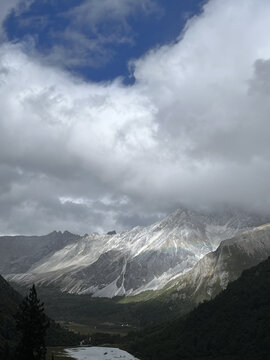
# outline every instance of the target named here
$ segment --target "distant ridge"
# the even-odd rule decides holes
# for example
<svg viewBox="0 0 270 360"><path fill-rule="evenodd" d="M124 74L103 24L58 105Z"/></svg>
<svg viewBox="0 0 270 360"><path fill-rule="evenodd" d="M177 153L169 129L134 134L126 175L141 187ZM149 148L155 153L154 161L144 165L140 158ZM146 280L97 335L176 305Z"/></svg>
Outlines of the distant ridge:
<svg viewBox="0 0 270 360"><path fill-rule="evenodd" d="M71 243L75 242L81 238L79 235L75 235L67 231L63 232L59 231L54 231L49 234L42 236L4 236L0 237L0 272L3 276L8 273L13 273L26 272L36 263L58 250L61 249Z"/></svg>

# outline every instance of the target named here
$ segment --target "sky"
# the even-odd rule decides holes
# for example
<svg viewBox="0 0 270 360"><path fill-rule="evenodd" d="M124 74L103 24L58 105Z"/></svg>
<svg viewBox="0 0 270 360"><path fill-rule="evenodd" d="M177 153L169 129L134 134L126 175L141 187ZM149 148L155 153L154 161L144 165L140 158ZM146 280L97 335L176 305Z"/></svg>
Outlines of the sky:
<svg viewBox="0 0 270 360"><path fill-rule="evenodd" d="M67 230L80 234L115 230L120 231L133 226L149 224L178 208L184 206L199 210L212 210L225 205L270 214L270 148L269 144L270 126L270 2L266 0L166 0L8 0L0 3L0 234L44 234L54 230Z"/></svg>

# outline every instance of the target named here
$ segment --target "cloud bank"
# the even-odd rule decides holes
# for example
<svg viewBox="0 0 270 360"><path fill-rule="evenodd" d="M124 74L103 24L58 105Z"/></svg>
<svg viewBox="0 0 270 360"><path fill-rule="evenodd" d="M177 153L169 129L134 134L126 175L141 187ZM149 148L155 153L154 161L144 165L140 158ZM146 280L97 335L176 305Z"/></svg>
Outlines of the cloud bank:
<svg viewBox="0 0 270 360"><path fill-rule="evenodd" d="M184 31L175 43L151 50L146 56L131 63L136 81L131 87L123 85L120 78L105 84L87 83L56 67L41 64L37 57L27 55L24 44L2 43L0 50L0 227L2 233L42 233L55 229L68 229L75 232L103 231L148 223L162 214L174 209L181 204L198 208L208 208L223 203L269 213L270 205L269 187L270 169L269 123L270 105L270 4L268 0L211 0L204 7L202 14L189 20Z"/></svg>

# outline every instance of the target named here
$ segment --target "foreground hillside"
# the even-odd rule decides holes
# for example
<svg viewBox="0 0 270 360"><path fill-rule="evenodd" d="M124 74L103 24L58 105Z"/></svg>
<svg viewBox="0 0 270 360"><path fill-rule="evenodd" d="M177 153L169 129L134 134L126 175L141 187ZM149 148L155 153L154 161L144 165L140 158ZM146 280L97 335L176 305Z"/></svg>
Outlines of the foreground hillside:
<svg viewBox="0 0 270 360"><path fill-rule="evenodd" d="M129 350L143 360L177 360L182 359L203 360L262 360L269 359L270 348L270 258L253 268L245 271L239 279L228 285L230 286L213 300L201 305L184 318L178 320L164 327L151 330L138 334L136 339L131 345Z"/></svg>
<svg viewBox="0 0 270 360"><path fill-rule="evenodd" d="M13 343L15 340L17 335L15 323L13 316L16 313L18 305L22 299L20 295L0 276L0 355L1 353L1 348L3 348L6 341L10 341Z"/></svg>
<svg viewBox="0 0 270 360"><path fill-rule="evenodd" d="M22 300L22 296L18 293L0 276L0 359L4 359L3 354L6 343L12 348L16 346L19 338L19 334L16 329L16 325L14 317ZM62 328L52 320L50 322L50 327L47 333L46 344L50 346L71 345L78 345L82 337L73 333Z"/></svg>

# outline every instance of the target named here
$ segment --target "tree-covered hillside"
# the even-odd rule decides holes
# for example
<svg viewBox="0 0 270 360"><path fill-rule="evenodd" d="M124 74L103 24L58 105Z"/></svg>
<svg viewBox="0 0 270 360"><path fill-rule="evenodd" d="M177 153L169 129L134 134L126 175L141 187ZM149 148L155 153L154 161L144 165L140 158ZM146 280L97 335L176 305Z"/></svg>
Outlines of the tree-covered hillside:
<svg viewBox="0 0 270 360"><path fill-rule="evenodd" d="M19 305L23 299L21 295L18 293L0 276L0 360L2 355L7 344L12 348L15 347L18 342L20 335L16 328L16 322L14 316L18 310ZM47 333L46 340L46 345L50 346L71 345L77 345L82 338L82 336L73 333L62 328L52 320L50 320L50 327Z"/></svg>
<svg viewBox="0 0 270 360"><path fill-rule="evenodd" d="M141 359L162 360L186 359L199 360L264 360L270 358L270 258L257 266L245 271L239 279L229 285L227 289L211 301L202 304L188 315L173 322L162 328L158 327L138 334L129 349Z"/></svg>
<svg viewBox="0 0 270 360"><path fill-rule="evenodd" d="M13 343L17 335L15 323L13 316L16 312L19 304L22 298L0 275L0 349L3 348L6 341Z"/></svg>

